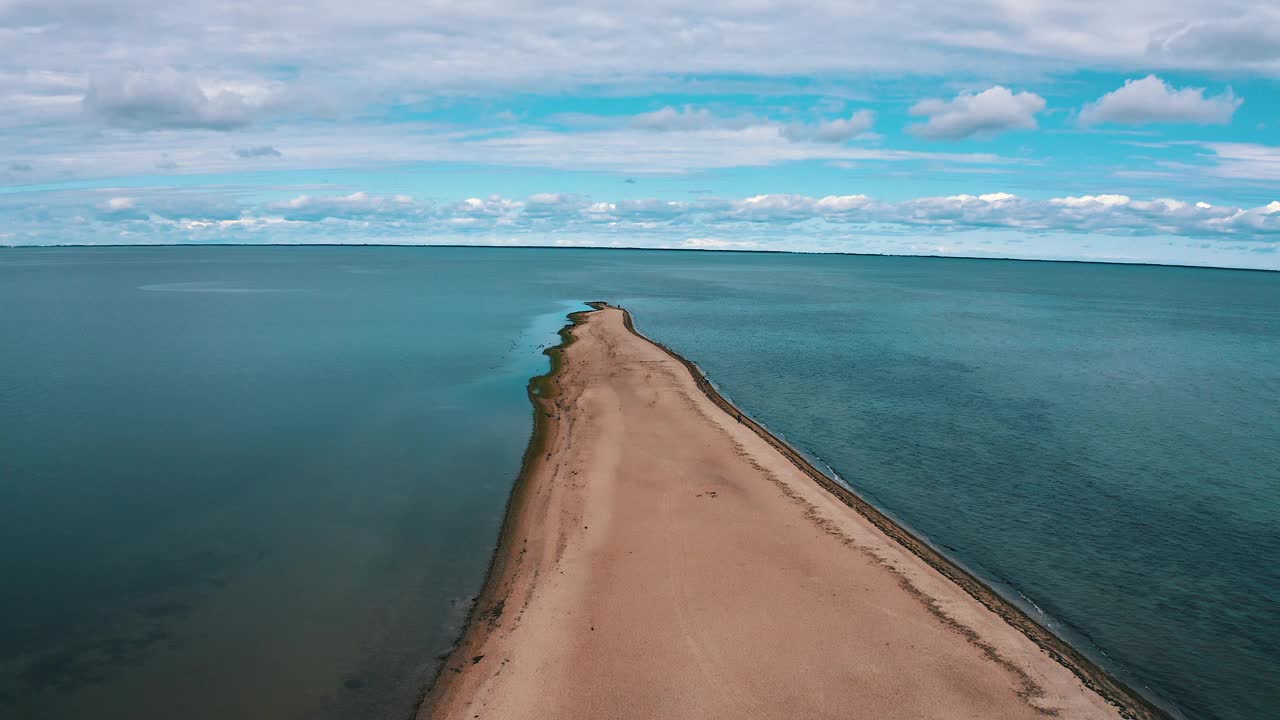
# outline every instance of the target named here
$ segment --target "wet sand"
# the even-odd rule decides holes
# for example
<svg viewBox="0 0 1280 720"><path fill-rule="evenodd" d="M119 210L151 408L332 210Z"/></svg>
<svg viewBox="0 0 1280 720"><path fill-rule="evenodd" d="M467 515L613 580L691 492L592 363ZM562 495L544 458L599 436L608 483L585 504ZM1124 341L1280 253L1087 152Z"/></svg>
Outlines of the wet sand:
<svg viewBox="0 0 1280 720"><path fill-rule="evenodd" d="M1161 714L994 593L824 475L718 395L692 364L635 333L624 310L600 305L596 312L576 314L566 347L553 353L553 372L531 386L537 414L535 431L486 583L463 636L423 701L420 719L703 718L1158 718Z"/></svg>

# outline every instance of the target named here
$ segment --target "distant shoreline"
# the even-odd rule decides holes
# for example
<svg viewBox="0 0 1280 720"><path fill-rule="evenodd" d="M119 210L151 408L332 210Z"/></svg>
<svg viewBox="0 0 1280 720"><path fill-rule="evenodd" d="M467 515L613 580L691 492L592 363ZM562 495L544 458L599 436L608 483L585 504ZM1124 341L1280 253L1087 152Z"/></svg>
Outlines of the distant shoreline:
<svg viewBox="0 0 1280 720"><path fill-rule="evenodd" d="M994 256L835 252L815 252L762 249L757 250L689 248L517 245L420 244L398 243L216 243L194 244L169 243L165 244L82 244L71 243L42 245L0 245L0 250L105 249L190 248L216 249L221 248L376 248L399 249L475 249L517 251L521 250L606 251L628 251L761 255L834 256L870 258L913 258L937 260L1005 262L1164 268L1271 273L1280 273L1279 269L1226 266L1159 263L1140 261L1116 261L1073 259L1027 258Z"/></svg>
<svg viewBox="0 0 1280 720"><path fill-rule="evenodd" d="M478 687L469 679L481 670L471 670L487 656L481 650L505 642L499 635L513 631L506 623L512 609L506 605L516 591L523 599L514 623L519 623L534 594L525 559L529 530L538 524L528 508L531 491L546 504L545 488L530 490L531 478L537 473L548 474L557 441L565 431L560 417L570 409L561 404L564 351L577 340L576 333L594 311L570 313L570 323L559 332L563 343L546 351L552 360L549 372L530 380L529 395L535 409L535 423L520 474L512 490L500 536L485 581L458 642L427 689L418 717L430 719L439 708L455 708L477 701L464 695ZM680 363L706 399L765 442L831 498L851 509L881 532L1018 631L1083 684L1118 709L1122 717L1141 719L1168 718L1164 712L1129 688L982 582L862 499L821 472L793 448L767 430L718 393L698 367L670 349L636 331L631 315L620 308L626 330ZM954 620L942 606L907 580L898 579L942 625L950 627L1033 688L1036 684L1021 666L1008 660L979 633ZM613 307L604 302L588 303L598 311ZM534 577L547 566L534 564Z"/></svg>

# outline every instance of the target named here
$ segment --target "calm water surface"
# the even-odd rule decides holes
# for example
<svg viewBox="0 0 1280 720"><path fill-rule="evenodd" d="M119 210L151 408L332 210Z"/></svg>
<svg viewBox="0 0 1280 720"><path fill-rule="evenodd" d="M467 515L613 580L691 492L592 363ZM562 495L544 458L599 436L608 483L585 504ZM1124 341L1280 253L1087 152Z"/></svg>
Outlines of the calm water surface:
<svg viewBox="0 0 1280 720"><path fill-rule="evenodd" d="M397 248L160 248L0 250L0 696L0 717L405 718L481 580L531 423L524 382L547 365L540 352L578 300L608 299L631 307L640 328L700 363L727 394L798 446L830 464L848 483L1015 597L1113 668L1195 718L1264 719L1280 703L1280 296L1280 274L1163 268L917 259L608 251Z"/></svg>

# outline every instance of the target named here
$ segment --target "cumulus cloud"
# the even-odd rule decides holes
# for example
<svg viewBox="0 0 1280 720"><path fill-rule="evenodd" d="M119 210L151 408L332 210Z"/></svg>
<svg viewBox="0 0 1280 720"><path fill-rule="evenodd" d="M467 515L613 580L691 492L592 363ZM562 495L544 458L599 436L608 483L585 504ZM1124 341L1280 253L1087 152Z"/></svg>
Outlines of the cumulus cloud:
<svg viewBox="0 0 1280 720"><path fill-rule="evenodd" d="M495 194L484 198L471 197L459 202L450 203L442 207L437 217L449 224L455 226L492 224L497 225L509 225L522 207L522 203Z"/></svg>
<svg viewBox="0 0 1280 720"><path fill-rule="evenodd" d="M726 203L717 213L720 218L756 222L799 222L819 218L832 220L855 216L871 209L876 203L867 195L828 196L817 198L794 194L764 194Z"/></svg>
<svg viewBox="0 0 1280 720"><path fill-rule="evenodd" d="M162 129L190 129L231 130L250 124L254 109L243 94L232 90L223 90L207 93L194 78L169 69L152 72L107 73L94 76L82 101L83 112L110 125L138 131Z"/></svg>
<svg viewBox="0 0 1280 720"><path fill-rule="evenodd" d="M233 149L233 154L237 157L243 159L248 159L269 157L278 158L283 156L283 153L273 146L264 145L259 146L243 147Z"/></svg>
<svg viewBox="0 0 1280 720"><path fill-rule="evenodd" d="M380 218L385 221L406 220L425 217L431 206L417 203L408 195L372 196L363 191L341 196L316 197L301 195L287 201L266 204L261 210L266 214L275 215L287 220L308 221L332 219L360 219Z"/></svg>
<svg viewBox="0 0 1280 720"><path fill-rule="evenodd" d="M929 99L918 102L910 110L910 115L928 117L926 122L909 126L908 130L914 134L931 139L954 140L976 137L990 137L1009 130L1037 128L1036 114L1044 110L1046 103L1041 96L1028 92L1015 93L1007 88L997 85L976 94L962 93L952 100Z"/></svg>
<svg viewBox="0 0 1280 720"><path fill-rule="evenodd" d="M1229 88L1219 95L1206 97L1204 88L1190 88L1176 89L1154 74L1141 79L1125 81L1122 87L1103 96L1098 100L1085 106L1080 113L1079 120L1084 125L1107 123L1138 125L1153 123L1225 124L1230 122L1234 113L1243 102Z"/></svg>
<svg viewBox="0 0 1280 720"><path fill-rule="evenodd" d="M835 143L841 143L867 134L875 124L876 114L869 110L859 110L847 118L841 118L814 124L793 123L785 126L781 131L783 136L794 141L809 141Z"/></svg>
<svg viewBox="0 0 1280 720"><path fill-rule="evenodd" d="M527 218L540 218L555 219L578 213L589 203L586 199L578 195L562 193L539 193L531 196L524 202L522 213Z"/></svg>
<svg viewBox="0 0 1280 720"><path fill-rule="evenodd" d="M647 199L630 199L611 202L594 202L587 206L583 212L583 217L592 223L679 223L691 218L694 205L687 202L651 198ZM702 207L706 204L700 204L696 207Z"/></svg>
<svg viewBox="0 0 1280 720"><path fill-rule="evenodd" d="M248 213L262 211L243 205L225 192L190 192L179 190L145 189L122 194L119 190L51 193L22 202L22 212L7 215L7 219L22 218L27 211L39 213L43 224L51 224L56 231L59 221L81 222L92 220L138 227L169 228L178 220L191 219L218 221L238 218ZM0 212L13 209L0 205Z"/></svg>

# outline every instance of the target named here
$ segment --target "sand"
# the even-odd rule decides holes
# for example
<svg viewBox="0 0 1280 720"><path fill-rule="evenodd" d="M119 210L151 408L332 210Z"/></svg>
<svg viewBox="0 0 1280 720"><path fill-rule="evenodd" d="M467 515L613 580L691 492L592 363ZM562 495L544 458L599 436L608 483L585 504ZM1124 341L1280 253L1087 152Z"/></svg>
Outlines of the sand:
<svg viewBox="0 0 1280 720"><path fill-rule="evenodd" d="M974 719L1157 717L1157 712L983 586L817 471L715 393L692 365L634 332L624 310L604 308L576 316L573 337L535 399L540 418L489 575L466 630L423 702L420 719L711 718Z"/></svg>

